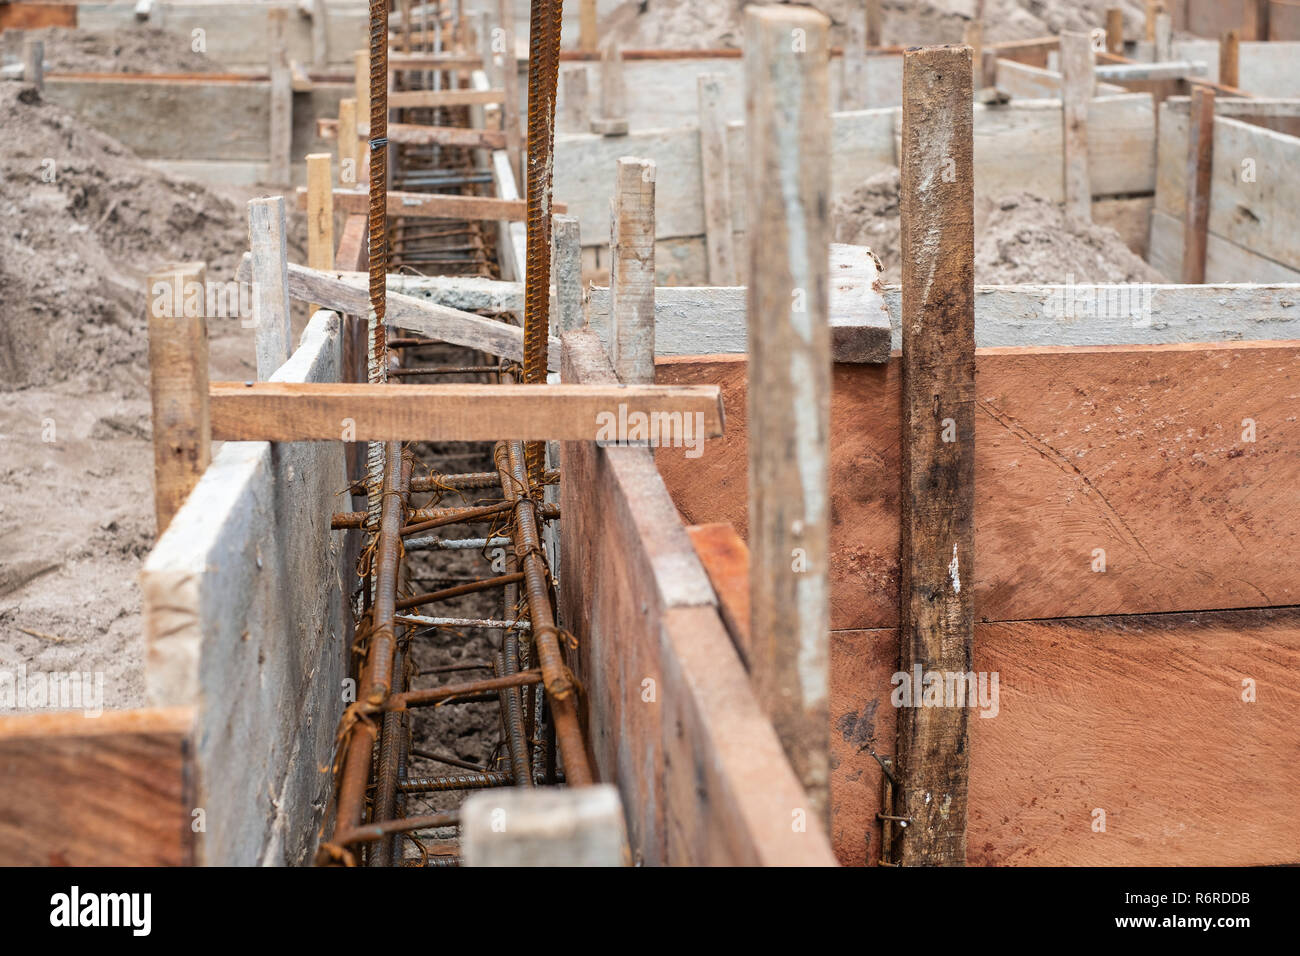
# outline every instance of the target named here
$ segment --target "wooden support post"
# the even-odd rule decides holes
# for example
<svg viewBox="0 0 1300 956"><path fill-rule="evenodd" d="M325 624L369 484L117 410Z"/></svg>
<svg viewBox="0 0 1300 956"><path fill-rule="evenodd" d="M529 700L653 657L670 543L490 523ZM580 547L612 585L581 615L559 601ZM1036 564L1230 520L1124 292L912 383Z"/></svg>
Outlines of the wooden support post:
<svg viewBox="0 0 1300 956"><path fill-rule="evenodd" d="M830 127L827 17L806 7L749 6L744 19L744 65L746 84L748 287L749 542L751 550L751 671L757 693L810 800L807 813L825 820L829 810L828 705L829 665L829 509L828 456L830 359L829 258Z"/></svg>
<svg viewBox="0 0 1300 956"><path fill-rule="evenodd" d="M603 52L601 66L601 117L592 120L591 131L608 136L628 134L628 127L626 104L626 92L622 53L617 44L609 43Z"/></svg>
<svg viewBox="0 0 1300 956"><path fill-rule="evenodd" d="M590 132L590 121L588 83L588 72L585 64L579 64L561 73L561 119L564 132Z"/></svg>
<svg viewBox="0 0 1300 956"><path fill-rule="evenodd" d="M370 118L369 94L370 90L369 67L369 55L368 50L354 52L354 94L357 125L368 129ZM364 181L365 172L368 168L369 150L369 139L358 136L355 141L355 166L357 181Z"/></svg>
<svg viewBox="0 0 1300 956"><path fill-rule="evenodd" d="M882 44L882 33L883 19L882 0L866 0L866 47L871 48L879 48Z"/></svg>
<svg viewBox="0 0 1300 956"><path fill-rule="evenodd" d="M269 41L270 110L269 149L269 182L282 186L291 183L292 108L293 104L292 77L286 47L287 8L272 8L267 11L267 22Z"/></svg>
<svg viewBox="0 0 1300 956"><path fill-rule="evenodd" d="M23 78L24 82L35 87L39 90L43 90L44 45L42 40L26 37L23 41Z"/></svg>
<svg viewBox="0 0 1300 956"><path fill-rule="evenodd" d="M1109 7L1106 11L1106 47L1108 54L1123 55L1124 51L1124 12L1122 8L1116 7Z"/></svg>
<svg viewBox="0 0 1300 956"><path fill-rule="evenodd" d="M901 160L902 322L902 483L901 516L900 670L911 676L918 669L944 676L970 673L973 659L974 347L972 97L965 75L972 67L965 48L931 47L904 54ZM969 746L965 695L951 706L923 706L920 699L898 710L898 784L893 814L910 822L895 830L894 860L904 865L960 865L965 863ZM1063 34L1063 63L1069 59Z"/></svg>
<svg viewBox="0 0 1300 956"><path fill-rule="evenodd" d="M850 7L847 36L841 61L840 96L838 109L842 111L867 109L867 85L868 79L867 34L869 14L865 2L858 11Z"/></svg>
<svg viewBox="0 0 1300 956"><path fill-rule="evenodd" d="M351 185L357 183L358 169L358 144L356 102L355 98L344 98L339 101L337 147L339 162L339 184Z"/></svg>
<svg viewBox="0 0 1300 956"><path fill-rule="evenodd" d="M1220 44L1219 74L1218 81L1220 85L1235 88L1239 88L1239 31L1235 29L1226 32Z"/></svg>
<svg viewBox="0 0 1300 956"><path fill-rule="evenodd" d="M157 536L161 536L211 460L205 270L203 263L188 263L156 272L149 277L147 314L155 471L155 505Z"/></svg>
<svg viewBox="0 0 1300 956"><path fill-rule="evenodd" d="M597 21L597 0L580 0L580 17L579 46L581 50L588 52L595 52L598 48Z"/></svg>
<svg viewBox="0 0 1300 956"><path fill-rule="evenodd" d="M312 58L313 66L320 70L326 68L329 60L328 47L328 11L326 0L311 0L311 22Z"/></svg>
<svg viewBox="0 0 1300 956"><path fill-rule="evenodd" d="M327 153L316 153L307 155L307 196L308 264L310 268L326 271L334 269L334 229L333 194L331 170L331 156ZM313 303L309 307L309 314L313 314L321 307Z"/></svg>
<svg viewBox="0 0 1300 956"><path fill-rule="evenodd" d="M700 146L708 265L708 284L715 286L732 286L737 284L736 276L733 225L730 202L731 194L726 136L726 121L722 106L722 84L725 78L720 74L700 74L698 80Z"/></svg>
<svg viewBox="0 0 1300 956"><path fill-rule="evenodd" d="M267 380L288 358L291 352L290 306L287 264L285 200L281 195L249 200L249 233L252 256L252 276L257 377L261 381Z"/></svg>
<svg viewBox="0 0 1300 956"><path fill-rule="evenodd" d="M614 194L611 199L610 276L610 348L613 367L620 381L626 384L649 384L654 382L655 205L655 164L653 160L622 157L618 161Z"/></svg>
<svg viewBox="0 0 1300 956"><path fill-rule="evenodd" d="M1168 62L1174 60L1173 45L1173 35L1172 18L1162 7L1156 18L1154 49L1153 58L1155 62Z"/></svg>
<svg viewBox="0 0 1300 956"><path fill-rule="evenodd" d="M967 23L964 32L963 42L972 48L972 63L978 68L973 71L972 81L977 89L982 83L982 58L983 42L982 23L978 18Z"/></svg>
<svg viewBox="0 0 1300 956"><path fill-rule="evenodd" d="M502 81L501 88L504 92L504 102L502 106L502 118L506 141L506 150L516 182L523 188L525 181L522 159L523 151L522 142L516 42L514 19L514 0L499 0L498 9L504 44L502 63Z"/></svg>
<svg viewBox="0 0 1300 956"><path fill-rule="evenodd" d="M554 275L558 308L558 327L560 333L581 329L586 326L585 298L582 277L581 245L579 220L575 217L566 215L554 215L553 220Z"/></svg>
<svg viewBox="0 0 1300 956"><path fill-rule="evenodd" d="M1269 31L1270 9L1269 0L1245 0L1244 18L1241 33L1243 38L1253 41L1265 41L1269 39Z"/></svg>
<svg viewBox="0 0 1300 956"><path fill-rule="evenodd" d="M1162 0L1145 0L1144 23L1144 39L1149 43L1155 43L1156 37L1156 19L1163 6Z"/></svg>
<svg viewBox="0 0 1300 956"><path fill-rule="evenodd" d="M1066 212L1084 221L1091 221L1091 190L1088 163L1088 110L1095 85L1093 52L1089 34L1064 32L1060 39L1060 52L1062 73L1063 127L1063 169L1065 206Z"/></svg>
<svg viewBox="0 0 1300 956"><path fill-rule="evenodd" d="M1209 216L1213 152L1215 93L1213 89L1198 85L1193 87L1189 121L1182 276L1182 283L1193 284L1205 282L1208 220Z"/></svg>

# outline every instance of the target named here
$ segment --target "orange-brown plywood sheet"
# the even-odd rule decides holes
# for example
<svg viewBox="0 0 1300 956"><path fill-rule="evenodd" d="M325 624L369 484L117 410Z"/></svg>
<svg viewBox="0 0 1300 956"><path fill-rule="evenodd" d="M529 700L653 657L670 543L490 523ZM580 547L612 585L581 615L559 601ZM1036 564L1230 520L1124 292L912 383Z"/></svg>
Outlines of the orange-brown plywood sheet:
<svg viewBox="0 0 1300 956"><path fill-rule="evenodd" d="M977 352L975 605L977 620L1016 620L1300 604L1300 348L1295 342L1130 347L982 349ZM832 628L895 627L898 618L899 368L893 360L887 366L834 366L831 427L832 557ZM720 385L726 414L726 438L709 441L701 458L687 459L681 449L659 449L657 463L678 508L688 523L730 522L745 536L747 471L744 357L660 359L657 382Z"/></svg>

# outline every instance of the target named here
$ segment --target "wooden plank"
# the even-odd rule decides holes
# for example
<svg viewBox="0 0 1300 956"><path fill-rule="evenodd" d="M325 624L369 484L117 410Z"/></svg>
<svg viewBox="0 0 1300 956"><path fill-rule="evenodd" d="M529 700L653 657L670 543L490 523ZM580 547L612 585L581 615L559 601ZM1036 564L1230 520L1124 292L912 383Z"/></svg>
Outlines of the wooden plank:
<svg viewBox="0 0 1300 956"><path fill-rule="evenodd" d="M1241 281L1258 284L1300 283L1300 271L1261 256L1211 232L1207 233L1207 256L1206 273L1208 282ZM1179 275L1181 264L1183 222L1156 209L1151 213L1151 236L1150 263L1165 275ZM1263 331L1271 331L1270 326L1265 326Z"/></svg>
<svg viewBox="0 0 1300 956"><path fill-rule="evenodd" d="M498 6L501 36L504 46L501 65L504 93L502 108L502 121L505 138L505 149L517 182L525 182L523 162L523 147L518 86L517 52L514 19L514 0L498 0Z"/></svg>
<svg viewBox="0 0 1300 956"><path fill-rule="evenodd" d="M271 184L284 185L290 183L290 171L293 123L293 88L285 37L288 10L283 8L267 9L267 26L270 47L269 68L269 149L270 157L269 172Z"/></svg>
<svg viewBox="0 0 1300 956"><path fill-rule="evenodd" d="M0 3L0 32L7 30L31 30L52 27L61 27L74 28L77 24L78 3L12 2Z"/></svg>
<svg viewBox="0 0 1300 956"><path fill-rule="evenodd" d="M359 125L356 110L356 102L354 98L344 98L339 101L338 117L337 150L339 161L341 183L357 183L357 160L359 149L357 130Z"/></svg>
<svg viewBox="0 0 1300 956"><path fill-rule="evenodd" d="M1270 33L1270 26L1269 21L1271 10L1268 0L1243 0L1244 4L1242 31L1244 35L1255 41L1265 41L1269 39Z"/></svg>
<svg viewBox="0 0 1300 956"><path fill-rule="evenodd" d="M428 108L491 104L500 104L507 101L505 91L498 89L477 90L469 89L441 89L439 90L417 90L393 91L389 93L389 106L394 109L403 108Z"/></svg>
<svg viewBox="0 0 1300 956"><path fill-rule="evenodd" d="M715 387L512 385L404 385L400 387L350 383L334 384L214 382L210 387L212 433L216 439L235 441L339 441L346 429L355 441L439 440L475 442L493 434L516 440L645 441L689 447L722 434L723 422L719 393Z"/></svg>
<svg viewBox="0 0 1300 956"><path fill-rule="evenodd" d="M974 670L999 677L997 718L980 719L992 706L972 711L968 862L977 865L1074 866L1213 866L1292 865L1298 860L1294 801L1300 733L1293 718L1300 668L1300 615L1291 609L976 624ZM832 782L834 847L842 864L876 864L878 847L879 768L869 751L886 753L897 710L890 704L896 631L838 631L832 644L832 718L838 763ZM1246 703L1244 677L1256 687L1256 701Z"/></svg>
<svg viewBox="0 0 1300 956"><path fill-rule="evenodd" d="M1241 87L1252 95L1264 97L1300 97L1300 72L1295 69L1296 58L1300 53L1300 42L1247 42L1244 33L1240 48L1239 78Z"/></svg>
<svg viewBox="0 0 1300 956"><path fill-rule="evenodd" d="M749 471L751 570L751 670L757 695L811 800L808 814L823 820L828 812L827 675L828 586L828 486L829 248L830 135L827 18L805 7L750 7L745 11L747 175L749 237L747 306L749 354L749 426L751 433ZM794 35L807 43L791 44Z"/></svg>
<svg viewBox="0 0 1300 956"><path fill-rule="evenodd" d="M1218 81L1226 86L1239 87L1239 30L1233 29L1225 33L1221 42Z"/></svg>
<svg viewBox="0 0 1300 956"><path fill-rule="evenodd" d="M1124 10L1119 7L1107 7L1106 12L1106 48L1109 53L1121 55L1124 53Z"/></svg>
<svg viewBox="0 0 1300 956"><path fill-rule="evenodd" d="M349 214L345 220L336 258L337 265L346 270L364 270L368 260L366 252L367 236L367 222L364 214ZM301 298L301 293L294 291L291 278L291 295Z"/></svg>
<svg viewBox="0 0 1300 956"><path fill-rule="evenodd" d="M390 326L415 332L450 343L478 349L502 357L521 360L523 352L522 328L427 300L389 292L386 317ZM341 314L366 316L368 308L367 282L360 275L342 279L338 274L321 273L303 266L289 264L287 268L289 295L301 301L312 301ZM245 282L251 273L247 258L241 264L235 276ZM560 362L557 357L548 361L556 371Z"/></svg>
<svg viewBox="0 0 1300 956"><path fill-rule="evenodd" d="M1213 167L1208 227L1214 233L1246 249L1293 269L1300 269L1300 221L1296 218L1300 205L1300 186L1291 173L1300 161L1300 139L1233 119L1223 118L1214 122L1213 154L1220 159Z"/></svg>
<svg viewBox="0 0 1300 956"><path fill-rule="evenodd" d="M586 545L562 550L559 596L561 615L577 638L580 674L588 701L590 747L601 777L617 780L627 811L634 861L648 864L831 864L828 848L819 821L807 820L806 832L795 832L793 811L808 804L771 728L759 708L743 666L718 617L707 579L647 449L570 442L563 445L561 493L567 534ZM616 379L598 339L590 332L571 332L564 337L564 382L615 384Z"/></svg>
<svg viewBox="0 0 1300 956"><path fill-rule="evenodd" d="M397 191L389 191L387 201L388 216L395 217L451 219L500 220L520 222L526 220L527 209L525 200L491 197ZM368 210L369 198L366 191L336 189L333 193L334 204L346 214L360 214ZM297 195L299 209L307 208L307 190L299 188ZM565 203L553 203L553 210L558 213L567 212Z"/></svg>
<svg viewBox="0 0 1300 956"><path fill-rule="evenodd" d="M1300 41L1300 4L1289 0L1271 0L1269 7L1269 40L1276 42Z"/></svg>
<svg viewBox="0 0 1300 956"><path fill-rule="evenodd" d="M701 175L704 206L705 233L709 267L708 283L715 286L727 286L736 284L735 255L733 240L734 228L730 210L731 190L726 143L725 121L722 112L722 77L717 74L701 74L698 81Z"/></svg>
<svg viewBox="0 0 1300 956"><path fill-rule="evenodd" d="M1300 423L1290 420L1300 371L1300 348L1293 342L1233 344L982 349L977 352L976 486L975 516L978 562L969 580L980 620L1011 620L1300 604L1300 528L1291 516L1300 504L1294 472L1300 446ZM835 629L897 626L898 528L900 363L884 366L834 366L832 386L832 625ZM664 360L656 368L659 383L719 385L729 433L700 460L688 460L677 450L658 449L656 459L681 513L688 523L728 521L747 539L745 362L739 357ZM1092 570L1097 548L1105 552L1105 572ZM1250 418L1257 440L1244 441ZM1278 303L1275 316L1295 311Z"/></svg>
<svg viewBox="0 0 1300 956"><path fill-rule="evenodd" d="M319 270L332 270L334 266L334 247L333 228L334 222L332 180L330 164L331 156L327 153L317 153L306 156L308 185L306 191L308 243L308 267ZM308 311L313 314L318 310L319 305L311 304Z"/></svg>
<svg viewBox="0 0 1300 956"><path fill-rule="evenodd" d="M406 145L438 145L455 146L473 149L504 149L507 145L507 135L500 130L429 126L400 123L389 123L388 130L390 143ZM359 116L359 123L363 135L368 127L366 118Z"/></svg>
<svg viewBox="0 0 1300 956"><path fill-rule="evenodd" d="M1205 282L1207 230L1209 216L1215 118L1215 93L1211 90L1198 88L1193 91L1187 154L1187 192L1182 269L1182 282L1191 284Z"/></svg>
<svg viewBox="0 0 1300 956"><path fill-rule="evenodd" d="M195 706L193 806L205 809L206 831L196 835L195 862L201 865L303 865L310 862L332 787L331 767L351 637L348 595L355 577L345 532L331 532L329 519L347 482L343 444L315 443L273 446L259 442L226 442L147 560L140 577L146 653L145 686L150 699L162 706ZM293 357L276 372L275 382L337 380L342 369L338 318L323 311L312 318Z"/></svg>
<svg viewBox="0 0 1300 956"><path fill-rule="evenodd" d="M623 157L619 161L614 195L611 199L610 278L610 351L612 363L619 381L630 384L648 384L654 382L655 330L655 163L651 160Z"/></svg>
<svg viewBox="0 0 1300 956"><path fill-rule="evenodd" d="M618 43L608 43L604 48L601 60L601 116L593 119L591 125L592 132L605 136L621 136L628 132L626 89L621 52Z"/></svg>
<svg viewBox="0 0 1300 956"><path fill-rule="evenodd" d="M586 313L586 297L582 277L581 242L578 219L565 215L556 215L553 220L554 265L557 312L556 327L561 333L582 328L587 324Z"/></svg>
<svg viewBox="0 0 1300 956"><path fill-rule="evenodd" d="M1093 96L1094 78L1094 57L1089 34L1064 32L1061 37L1063 148L1063 176L1066 212L1083 221L1091 221L1091 204L1092 190L1089 177L1088 140L1088 108Z"/></svg>
<svg viewBox="0 0 1300 956"><path fill-rule="evenodd" d="M1127 63L1095 66L1095 79L1118 83L1132 83L1179 79L1197 76L1204 76L1208 73L1207 65L1203 62L1195 62L1184 60L1175 60L1171 58L1155 63Z"/></svg>
<svg viewBox="0 0 1300 956"><path fill-rule="evenodd" d="M8 866L178 866L192 863L193 794L188 770L193 712L189 707L102 712L95 720L78 713L57 712L0 718L0 785L7 796L0 810L0 859Z"/></svg>
<svg viewBox="0 0 1300 956"><path fill-rule="evenodd" d="M311 24L311 45L312 53L311 62L316 69L321 70L325 69L329 62L329 26L328 21L329 15L326 0L310 0Z"/></svg>
<svg viewBox="0 0 1300 956"><path fill-rule="evenodd" d="M902 455L900 620L900 669L910 673L915 665L944 672L968 672L972 653L974 609L971 581L974 547L974 470L973 131L969 49L931 48L908 53L905 59L901 207L903 262ZM965 863L967 782L969 757L967 714L958 708L911 708L900 712L897 755L899 783L893 812L912 821L895 839L892 855L901 865L959 865ZM1091 84L1087 69L1079 73L1077 37L1066 33L1061 42L1067 80L1067 112L1085 110ZM946 162L951 174L935 178ZM1091 61L1086 35L1080 38Z"/></svg>
<svg viewBox="0 0 1300 956"><path fill-rule="evenodd" d="M748 547L729 523L712 523L686 527L694 548L707 574L717 598L719 612L742 662L749 666L751 642L750 633L749 562Z"/></svg>
<svg viewBox="0 0 1300 956"><path fill-rule="evenodd" d="M283 195L253 199L248 202L253 296L253 317L258 378L265 382L291 355L291 317L289 298L285 204Z"/></svg>
<svg viewBox="0 0 1300 956"><path fill-rule="evenodd" d="M588 71L584 65L561 71L559 96L560 108L560 132L571 133L586 133L590 127L589 97L588 90Z"/></svg>
<svg viewBox="0 0 1300 956"><path fill-rule="evenodd" d="M209 464L211 455L211 434L208 395L208 340L207 336L205 268L202 263L190 263L149 276L148 328L154 462L156 535L161 536Z"/></svg>
<svg viewBox="0 0 1300 956"><path fill-rule="evenodd" d="M597 9L596 0L580 0L580 28L579 49L585 52L592 53L598 49L597 20Z"/></svg>

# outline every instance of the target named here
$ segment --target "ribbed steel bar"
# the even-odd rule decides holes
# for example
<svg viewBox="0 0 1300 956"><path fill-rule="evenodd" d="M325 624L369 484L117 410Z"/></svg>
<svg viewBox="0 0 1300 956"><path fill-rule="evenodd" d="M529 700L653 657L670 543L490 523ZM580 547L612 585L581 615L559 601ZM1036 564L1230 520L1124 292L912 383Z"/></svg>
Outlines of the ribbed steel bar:
<svg viewBox="0 0 1300 956"><path fill-rule="evenodd" d="M496 771L483 771L444 775L433 777L418 777L404 779L398 784L402 793L422 793L485 789L511 786L513 782L512 774Z"/></svg>

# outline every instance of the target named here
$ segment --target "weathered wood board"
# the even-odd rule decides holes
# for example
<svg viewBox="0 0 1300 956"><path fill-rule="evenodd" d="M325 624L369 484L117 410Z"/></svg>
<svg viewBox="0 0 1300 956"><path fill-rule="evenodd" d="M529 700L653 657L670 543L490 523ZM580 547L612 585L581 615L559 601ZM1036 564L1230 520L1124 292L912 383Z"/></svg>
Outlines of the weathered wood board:
<svg viewBox="0 0 1300 956"><path fill-rule="evenodd" d="M343 709L342 678L346 675L348 594L353 571L344 557L344 532L330 532L330 518L347 484L342 443L269 444L228 442L220 451L145 563L141 576L146 653L146 689L153 704L196 707L194 801L206 812L206 832L196 837L195 862L212 865L296 864L311 860L323 811L331 790L330 768L337 720ZM318 312L306 329L301 346L271 381L337 381L342 367L338 318Z"/></svg>
<svg viewBox="0 0 1300 956"><path fill-rule="evenodd" d="M562 498L566 540L582 544L561 549L560 602L562 625L576 636L588 719L588 741L599 778L618 781L629 816L629 841L641 863L830 863L829 844L816 821L809 820L807 832L792 833L792 811L806 801L771 727L759 710L743 666L721 622L709 582L647 449L566 442L562 447ZM590 331L566 334L562 377L565 382L599 384L615 380L600 342Z"/></svg>
<svg viewBox="0 0 1300 956"><path fill-rule="evenodd" d="M978 621L1300 604L1300 487L1295 480L1300 434L1294 403L1300 391L1300 347L1293 342L1119 347L986 349L977 353L975 602ZM898 363L886 366L834 366L832 392L832 628L894 627L898 588ZM729 433L690 462L676 449L657 450L658 465L684 519L693 524L727 520L746 535L745 363L742 357L659 360L657 382L718 384L722 391ZM1105 572L1093 571L1098 549L1105 551ZM1249 419L1254 421L1254 441L1244 441Z"/></svg>
<svg viewBox="0 0 1300 956"><path fill-rule="evenodd" d="M0 790L5 796L0 806L0 866L177 866L192 863L194 797L187 775L194 710L183 708L107 711L92 719L76 711L0 717Z"/></svg>
<svg viewBox="0 0 1300 956"><path fill-rule="evenodd" d="M1216 866L1294 864L1300 861L1300 832L1293 812L1294 794L1300 783L1300 731L1294 718L1300 697L1300 611L1285 609L977 624L974 670L998 675L997 716L971 715L968 863L982 865L1079 865ZM895 630L836 631L832 636L832 842L842 864L875 864L879 857L880 770L870 751L890 755L897 712L890 699L897 658ZM1247 679L1255 684L1256 702L1243 700ZM1104 810L1104 833L1093 828Z"/></svg>

